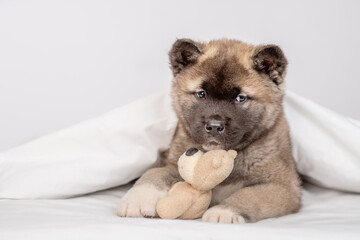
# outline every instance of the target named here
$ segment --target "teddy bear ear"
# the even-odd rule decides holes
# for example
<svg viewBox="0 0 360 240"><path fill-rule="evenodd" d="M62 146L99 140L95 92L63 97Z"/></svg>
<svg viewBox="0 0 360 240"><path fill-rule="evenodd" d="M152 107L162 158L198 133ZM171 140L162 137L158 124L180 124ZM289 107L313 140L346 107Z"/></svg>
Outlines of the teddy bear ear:
<svg viewBox="0 0 360 240"><path fill-rule="evenodd" d="M228 153L230 156L231 157L234 159L236 158L237 154L238 153L234 150L229 150Z"/></svg>
<svg viewBox="0 0 360 240"><path fill-rule="evenodd" d="M216 169L220 167L221 167L222 163L222 158L214 158L212 162L213 167Z"/></svg>

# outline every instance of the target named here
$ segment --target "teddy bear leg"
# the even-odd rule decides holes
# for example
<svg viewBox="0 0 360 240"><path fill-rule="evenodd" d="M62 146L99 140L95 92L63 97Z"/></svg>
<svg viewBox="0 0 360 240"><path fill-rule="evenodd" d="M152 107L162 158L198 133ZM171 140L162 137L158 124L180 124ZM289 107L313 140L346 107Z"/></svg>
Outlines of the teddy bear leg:
<svg viewBox="0 0 360 240"><path fill-rule="evenodd" d="M210 204L211 200L211 191L207 191L200 194L194 202L187 210L187 211L182 214L179 218L182 219L196 219L201 218L204 213L208 208Z"/></svg>
<svg viewBox="0 0 360 240"><path fill-rule="evenodd" d="M157 204L156 206L156 210L159 216L164 219L174 219L178 218L185 212L189 209L193 202L193 198L191 193L187 192L180 192L177 194L172 194L160 199Z"/></svg>

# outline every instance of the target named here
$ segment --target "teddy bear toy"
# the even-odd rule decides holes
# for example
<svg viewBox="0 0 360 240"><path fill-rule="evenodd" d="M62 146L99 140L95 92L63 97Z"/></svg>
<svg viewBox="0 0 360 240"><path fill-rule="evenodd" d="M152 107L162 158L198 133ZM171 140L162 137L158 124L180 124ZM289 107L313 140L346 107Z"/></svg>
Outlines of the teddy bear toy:
<svg viewBox="0 0 360 240"><path fill-rule="evenodd" d="M180 175L185 181L175 183L168 192L167 196L159 200L156 206L156 211L161 218L168 219L195 219L200 218L210 205L212 195L211 190L212 189L228 177L232 171L234 166L234 160L237 154L237 152L233 150L213 150L205 153L195 148L190 148L178 159L178 168Z"/></svg>

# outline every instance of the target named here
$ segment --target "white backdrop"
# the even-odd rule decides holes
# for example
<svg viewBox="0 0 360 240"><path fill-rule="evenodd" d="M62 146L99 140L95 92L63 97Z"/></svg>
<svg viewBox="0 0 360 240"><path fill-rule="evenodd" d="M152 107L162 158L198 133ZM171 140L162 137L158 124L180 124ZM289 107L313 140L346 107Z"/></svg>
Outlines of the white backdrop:
<svg viewBox="0 0 360 240"><path fill-rule="evenodd" d="M20 0L14 1L0 0L0 151L61 128L97 115L141 97L170 86L171 74L168 68L167 52L176 38L186 37L204 41L215 38L235 38L251 43L274 43L282 47L290 62L287 79L287 88L344 115L360 119L360 69L359 65L360 47L360 1L282 1L278 0L268 1L212 1L206 0L158 1L74 0L70 1L58 0Z"/></svg>

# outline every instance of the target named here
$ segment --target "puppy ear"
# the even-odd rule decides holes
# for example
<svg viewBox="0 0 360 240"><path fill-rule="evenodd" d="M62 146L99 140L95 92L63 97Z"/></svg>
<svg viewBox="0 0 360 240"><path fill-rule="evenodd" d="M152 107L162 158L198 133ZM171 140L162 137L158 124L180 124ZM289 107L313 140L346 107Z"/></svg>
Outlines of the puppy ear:
<svg viewBox="0 0 360 240"><path fill-rule="evenodd" d="M254 67L259 73L265 74L276 84L281 84L283 81L285 75L286 69L288 63L286 58L279 46L273 45L266 45L264 46L259 46L254 52L252 59L253 59Z"/></svg>
<svg viewBox="0 0 360 240"><path fill-rule="evenodd" d="M189 39L178 39L173 45L169 53L169 56L171 68L174 76L175 76L179 73L186 67L194 63L195 63L198 58L202 53L201 51L202 47L203 44L193 41Z"/></svg>

